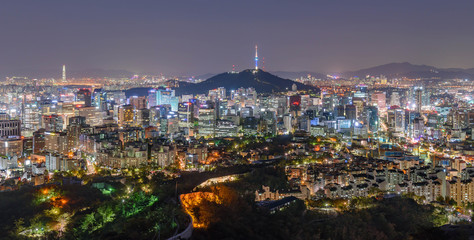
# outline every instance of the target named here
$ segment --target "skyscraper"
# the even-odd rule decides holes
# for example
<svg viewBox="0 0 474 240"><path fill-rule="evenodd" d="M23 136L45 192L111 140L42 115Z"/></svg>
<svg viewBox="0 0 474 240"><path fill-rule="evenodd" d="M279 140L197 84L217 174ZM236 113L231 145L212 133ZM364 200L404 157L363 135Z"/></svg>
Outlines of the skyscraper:
<svg viewBox="0 0 474 240"><path fill-rule="evenodd" d="M66 82L66 67L67 66L63 65L62 72L62 82Z"/></svg>
<svg viewBox="0 0 474 240"><path fill-rule="evenodd" d="M422 92L423 92L421 88L417 88L415 91L416 108L416 111L419 113L421 113L422 101Z"/></svg>
<svg viewBox="0 0 474 240"><path fill-rule="evenodd" d="M91 93L89 89L78 89L80 90L76 92L76 101L79 101L84 102L84 106L86 107L90 107L92 102L91 95Z"/></svg>

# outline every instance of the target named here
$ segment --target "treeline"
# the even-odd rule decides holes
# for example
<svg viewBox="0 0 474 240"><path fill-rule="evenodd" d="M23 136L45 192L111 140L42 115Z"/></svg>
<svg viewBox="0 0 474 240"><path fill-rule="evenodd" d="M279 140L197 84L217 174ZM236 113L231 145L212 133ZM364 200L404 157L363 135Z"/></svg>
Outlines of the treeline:
<svg viewBox="0 0 474 240"><path fill-rule="evenodd" d="M419 205L410 198L393 198L377 201L374 207L358 210L346 211L335 217L318 212L306 210L303 201L296 202L289 207L272 215L268 210L255 207L250 200L244 201L234 201L234 205L214 205L212 210L206 208L205 212L213 212L218 221L212 222L208 228L196 230L193 235L194 239L352 239L356 240L369 239L449 239L445 234L436 227L436 219L444 216L439 216L433 207Z"/></svg>

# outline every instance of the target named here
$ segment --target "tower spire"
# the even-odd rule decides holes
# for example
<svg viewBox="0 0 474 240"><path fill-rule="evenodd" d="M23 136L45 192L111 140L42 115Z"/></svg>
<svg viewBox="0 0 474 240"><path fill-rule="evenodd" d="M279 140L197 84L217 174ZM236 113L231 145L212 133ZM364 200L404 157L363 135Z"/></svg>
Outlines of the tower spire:
<svg viewBox="0 0 474 240"><path fill-rule="evenodd" d="M255 45L255 70L258 70L258 47L259 46Z"/></svg>

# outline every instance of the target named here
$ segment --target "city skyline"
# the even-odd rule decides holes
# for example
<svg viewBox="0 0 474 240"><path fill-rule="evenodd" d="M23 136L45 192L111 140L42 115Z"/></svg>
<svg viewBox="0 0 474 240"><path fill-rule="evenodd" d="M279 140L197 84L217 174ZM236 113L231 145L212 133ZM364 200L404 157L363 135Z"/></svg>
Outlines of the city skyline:
<svg viewBox="0 0 474 240"><path fill-rule="evenodd" d="M154 0L7 1L0 6L0 221L1 239L352 239L380 239L445 240L474 239L474 54L472 29L474 2L430 0L402 1L358 0L323 1L243 0L158 1Z"/></svg>
<svg viewBox="0 0 474 240"><path fill-rule="evenodd" d="M48 70L64 64L78 70L97 68L169 74L194 74L216 73L231 69L234 64L237 69L253 68L248 58L252 53L254 44L262 46L260 57L266 59L265 68L270 71L296 71L337 72L353 70L393 62L408 62L446 68L450 67L471 68L474 64L470 57L474 52L470 46L473 34L466 30L473 20L468 11L474 4L470 2L447 3L428 1L385 3L366 1L329 3L329 2L316 3L305 1L298 5L274 1L242 2L233 5L217 1L160 3L146 0L140 4L107 1L97 2L64 3L56 1L41 2L28 1L28 4L8 2L0 10L0 26L5 37L1 46L0 73L7 74L21 69Z"/></svg>

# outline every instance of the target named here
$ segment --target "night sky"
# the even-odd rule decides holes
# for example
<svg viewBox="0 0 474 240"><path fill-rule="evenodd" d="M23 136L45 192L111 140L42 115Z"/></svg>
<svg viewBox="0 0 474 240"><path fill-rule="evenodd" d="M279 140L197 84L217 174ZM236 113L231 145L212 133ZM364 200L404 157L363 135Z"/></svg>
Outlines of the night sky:
<svg viewBox="0 0 474 240"><path fill-rule="evenodd" d="M407 62L445 67L474 67L474 1L443 1L431 0L387 1L379 0L369 1L351 0L347 1L327 0L290 1L268 0L227 0L151 1L89 0L72 1L40 0L4 0L0 5L0 72L6 73L19 69L60 69L62 63L75 70L94 68L113 69L170 74L193 74L216 73L231 70L233 63L238 70L253 67L254 44L259 44L260 58L265 57L265 68L270 71L294 71L306 70L319 72L350 70L393 62Z"/></svg>

